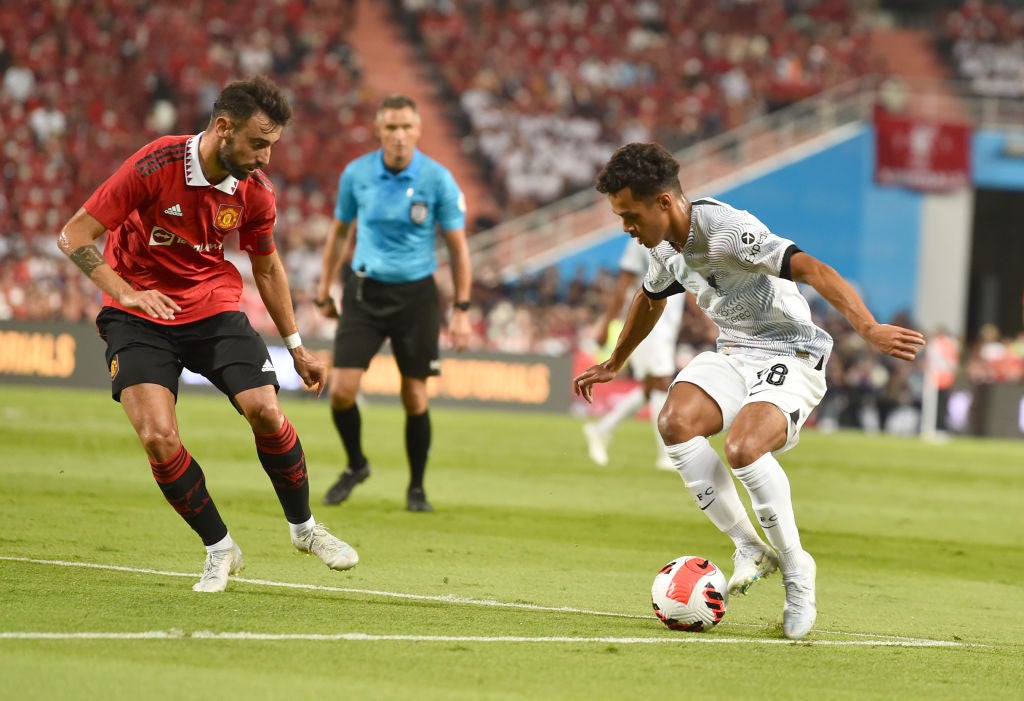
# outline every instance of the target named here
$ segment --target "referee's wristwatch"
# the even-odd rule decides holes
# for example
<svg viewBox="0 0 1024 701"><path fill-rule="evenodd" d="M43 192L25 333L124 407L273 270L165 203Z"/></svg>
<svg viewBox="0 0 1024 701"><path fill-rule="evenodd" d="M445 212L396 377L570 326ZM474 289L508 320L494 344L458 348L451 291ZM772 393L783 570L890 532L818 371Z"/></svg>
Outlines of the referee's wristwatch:
<svg viewBox="0 0 1024 701"><path fill-rule="evenodd" d="M461 302L457 301L453 303L453 309L461 311L468 311L471 305L470 301L462 301Z"/></svg>

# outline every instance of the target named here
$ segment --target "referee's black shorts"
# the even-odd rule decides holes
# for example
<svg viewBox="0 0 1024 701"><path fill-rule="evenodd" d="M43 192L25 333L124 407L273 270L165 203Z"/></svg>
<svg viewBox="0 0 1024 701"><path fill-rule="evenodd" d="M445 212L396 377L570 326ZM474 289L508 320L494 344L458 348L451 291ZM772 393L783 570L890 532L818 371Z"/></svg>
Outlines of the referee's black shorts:
<svg viewBox="0 0 1024 701"><path fill-rule="evenodd" d="M105 356L112 383L112 397L119 402L123 388L142 383L152 383L167 387L177 398L180 373L186 368L205 377L231 399L242 391L268 385L280 387L265 343L242 312L225 312L194 322L175 325L159 324L114 308L105 307L96 318L97 329L107 345Z"/></svg>
<svg viewBox="0 0 1024 701"><path fill-rule="evenodd" d="M438 292L432 275L417 281L401 283L386 283L353 273L344 284L341 316L335 336L333 367L368 369L371 359L380 349L385 339L390 339L392 351L401 374L406 377L421 378L438 375L440 370L439 353L439 336L440 326Z"/></svg>

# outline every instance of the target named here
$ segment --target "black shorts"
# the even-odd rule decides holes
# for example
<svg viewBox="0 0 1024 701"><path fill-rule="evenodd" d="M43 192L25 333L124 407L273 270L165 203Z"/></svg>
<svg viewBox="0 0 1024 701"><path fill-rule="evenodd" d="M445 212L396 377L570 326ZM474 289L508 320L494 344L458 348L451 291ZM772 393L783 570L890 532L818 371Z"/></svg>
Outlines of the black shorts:
<svg viewBox="0 0 1024 701"><path fill-rule="evenodd" d="M97 329L107 345L105 356L111 376L113 398L118 401L124 388L137 384L152 383L167 387L177 398L180 373L186 368L205 377L230 398L245 390L268 385L280 387L265 343L242 312L224 312L199 321L177 325L159 324L108 306L101 311L96 320Z"/></svg>
<svg viewBox="0 0 1024 701"><path fill-rule="evenodd" d="M371 360L380 349L385 338L390 339L392 350L400 372L404 377L423 378L439 375L439 334L440 328L438 294L433 276L406 283L386 283L353 273L345 283L342 301L342 311L335 338L333 366L339 368L368 368Z"/></svg>

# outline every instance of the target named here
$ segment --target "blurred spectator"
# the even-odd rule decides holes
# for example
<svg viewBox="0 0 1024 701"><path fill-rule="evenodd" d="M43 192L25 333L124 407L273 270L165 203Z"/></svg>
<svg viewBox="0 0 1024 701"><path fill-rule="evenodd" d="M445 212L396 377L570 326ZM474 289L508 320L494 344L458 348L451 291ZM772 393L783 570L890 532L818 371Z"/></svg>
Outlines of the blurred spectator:
<svg viewBox="0 0 1024 701"><path fill-rule="evenodd" d="M980 330L977 338L971 346L966 363L966 373L972 384L987 384L1005 382L1017 382L1024 379L1024 331L1014 339L1003 338L998 328L992 324L985 324Z"/></svg>
<svg viewBox="0 0 1024 701"><path fill-rule="evenodd" d="M854 0L805 0L801 2L702 2L698 0L610 0L596 4L565 0L524 0L496 3L473 0L392 0L408 31L435 64L442 90L460 105L469 126L471 143L484 160L498 190L506 195L510 215L526 211L589 185L597 168L621 142L655 140L675 150L867 72L866 30Z"/></svg>
<svg viewBox="0 0 1024 701"><path fill-rule="evenodd" d="M947 431L948 406L950 397L960 366L960 343L947 329L939 327L928 339L926 363L930 382L935 386L936 395L935 431L942 433Z"/></svg>
<svg viewBox="0 0 1024 701"><path fill-rule="evenodd" d="M983 0L966 0L961 6L948 12L945 17L944 29L937 43L950 61L959 77L967 81L974 92L991 97L1024 97L1024 10L1018 3L991 2Z"/></svg>
<svg viewBox="0 0 1024 701"><path fill-rule="evenodd" d="M69 217L68 202L80 202L143 140L164 133L194 133L206 127L208 108L221 85L234 78L263 72L289 88L297 126L294 135L277 151L267 172L286 201L274 236L283 256L306 249L309 231L322 236L321 217L328 215L340 166L365 149L368 134L350 127L373 113L374 103L361 90L361 69L345 40L355 7L350 0L261 0L243 5L225 0L137 3L107 0L85 3L8 0L0 9L0 130L4 135L0 198L0 316L15 318L89 318L94 291L82 290L82 304L72 303L64 309L47 301L49 291L66 284L65 265L52 242L60 224ZM296 284L307 288L315 281L303 276Z"/></svg>

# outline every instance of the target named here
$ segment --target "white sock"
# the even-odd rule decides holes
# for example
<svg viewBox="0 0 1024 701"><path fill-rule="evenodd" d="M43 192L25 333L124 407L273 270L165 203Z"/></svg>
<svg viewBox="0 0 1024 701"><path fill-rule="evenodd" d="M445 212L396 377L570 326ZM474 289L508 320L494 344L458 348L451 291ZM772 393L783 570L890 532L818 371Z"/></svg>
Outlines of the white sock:
<svg viewBox="0 0 1024 701"><path fill-rule="evenodd" d="M210 553L232 549L235 545L235 544L229 532L225 537L216 543L206 546L206 550Z"/></svg>
<svg viewBox="0 0 1024 701"><path fill-rule="evenodd" d="M779 553L783 572L787 572L787 562L796 559L790 555L802 553L802 548L793 510L789 480L781 466L771 453L766 453L748 466L734 470L737 477L745 486L750 496L753 509L768 540Z"/></svg>
<svg viewBox="0 0 1024 701"><path fill-rule="evenodd" d="M620 398L612 407L597 423L597 427L606 434L612 433L621 422L635 415L644 404L644 393L642 387L638 387Z"/></svg>
<svg viewBox="0 0 1024 701"><path fill-rule="evenodd" d="M315 520L311 515L307 522L299 524L294 524L289 522L289 527L292 538L300 538L306 535L316 524Z"/></svg>
<svg viewBox="0 0 1024 701"><path fill-rule="evenodd" d="M658 418L661 410L668 396L666 392L659 390L652 390L647 400L650 416L650 418L654 431L659 458L667 458L666 448L660 434L658 426Z"/></svg>
<svg viewBox="0 0 1024 701"><path fill-rule="evenodd" d="M738 492L730 473L706 438L699 436L683 443L667 446L666 450L681 477L702 510L720 531L730 536L737 546L761 542L739 498Z"/></svg>

